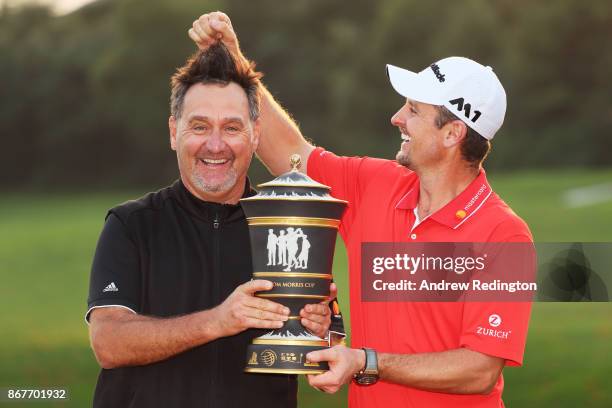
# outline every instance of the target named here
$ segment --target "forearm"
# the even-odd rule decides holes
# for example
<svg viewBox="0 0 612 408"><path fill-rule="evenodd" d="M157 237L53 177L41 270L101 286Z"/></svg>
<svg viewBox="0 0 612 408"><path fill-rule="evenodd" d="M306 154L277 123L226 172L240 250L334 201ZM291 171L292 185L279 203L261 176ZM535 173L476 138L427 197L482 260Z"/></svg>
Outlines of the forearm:
<svg viewBox="0 0 612 408"><path fill-rule="evenodd" d="M460 394L486 394L490 392L495 384L503 367L504 360L499 358L489 356L463 348L440 352L398 355L394 354L380 353L378 357L380 378L386 381L429 391Z"/></svg>
<svg viewBox="0 0 612 408"><path fill-rule="evenodd" d="M208 310L171 318L160 318L138 315L128 316L120 320L103 319L97 320L91 334L92 344L98 360L103 368L114 368L124 366L144 365L163 360L192 348L209 342L223 336L214 316L214 311Z"/></svg>
<svg viewBox="0 0 612 408"><path fill-rule="evenodd" d="M307 159L314 148L302 135L297 125L289 115L280 105L262 83L260 87L261 95L260 114L261 118L260 122L261 130L259 145L257 151L257 156L266 166L272 174L278 175L290 170L290 164L289 157L296 153L300 155L302 159L302 164L301 171L306 172Z"/></svg>

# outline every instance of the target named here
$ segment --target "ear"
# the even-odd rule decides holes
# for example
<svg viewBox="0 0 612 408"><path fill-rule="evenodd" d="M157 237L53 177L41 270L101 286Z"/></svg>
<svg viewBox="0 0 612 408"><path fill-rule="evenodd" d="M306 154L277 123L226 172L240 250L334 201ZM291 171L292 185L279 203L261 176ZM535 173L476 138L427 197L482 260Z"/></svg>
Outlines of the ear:
<svg viewBox="0 0 612 408"><path fill-rule="evenodd" d="M443 141L445 147L451 147L460 145L462 141L465 137L467 133L467 125L460 120L455 120L448 123L443 127L447 128L445 130Z"/></svg>
<svg viewBox="0 0 612 408"><path fill-rule="evenodd" d="M253 126L252 139L253 152L256 152L259 144L260 139L261 125L261 119L259 118L254 122Z"/></svg>
<svg viewBox="0 0 612 408"><path fill-rule="evenodd" d="M170 138L170 145L172 150L176 151L177 147L176 140L176 120L174 116L170 116L168 122Z"/></svg>

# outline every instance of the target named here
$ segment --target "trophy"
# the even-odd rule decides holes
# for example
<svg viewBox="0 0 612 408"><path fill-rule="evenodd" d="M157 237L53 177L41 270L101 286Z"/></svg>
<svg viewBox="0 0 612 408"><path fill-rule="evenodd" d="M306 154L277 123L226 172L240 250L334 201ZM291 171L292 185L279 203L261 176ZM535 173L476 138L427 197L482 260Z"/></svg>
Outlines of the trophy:
<svg viewBox="0 0 612 408"><path fill-rule="evenodd" d="M330 188L313 180L298 171L301 160L299 155L291 155L292 170L269 182L258 185L259 191L257 195L240 200L248 221L253 263L253 278L269 280L273 283L273 290L255 293L257 297L266 298L282 304L290 309L290 316L282 328L273 330L253 340L247 350L245 371L253 373L300 374L319 374L329 369L327 362L311 363L306 361L306 353L329 347L329 341L314 335L302 326L299 312L306 304L321 302L327 298L332 277L332 264L338 227L347 202L333 198L329 193Z"/></svg>

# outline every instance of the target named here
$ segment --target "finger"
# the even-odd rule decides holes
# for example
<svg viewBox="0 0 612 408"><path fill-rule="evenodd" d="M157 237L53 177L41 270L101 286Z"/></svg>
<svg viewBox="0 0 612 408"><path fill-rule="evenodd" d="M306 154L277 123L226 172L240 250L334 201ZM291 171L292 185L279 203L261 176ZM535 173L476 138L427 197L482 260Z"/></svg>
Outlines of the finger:
<svg viewBox="0 0 612 408"><path fill-rule="evenodd" d="M322 389L316 386L312 385L311 380L316 376L314 375L306 375L307 379L307 381L311 387L320 392L325 392Z"/></svg>
<svg viewBox="0 0 612 408"><path fill-rule="evenodd" d="M236 37L234 32L231 26L227 22L220 20L216 19L211 22L211 27L217 32L221 34L223 39L227 41L234 41Z"/></svg>
<svg viewBox="0 0 612 408"><path fill-rule="evenodd" d="M201 26L207 25L209 21L212 13L207 13L202 15L196 20Z"/></svg>
<svg viewBox="0 0 612 408"><path fill-rule="evenodd" d="M303 311L310 314L316 314L322 316L326 316L330 314L331 313L328 304L324 304L320 303L322 304L308 304L301 310Z"/></svg>
<svg viewBox="0 0 612 408"><path fill-rule="evenodd" d="M312 385L311 382L312 378L313 378L316 376L312 374L307 374L306 376L307 382L310 384L308 385Z"/></svg>
<svg viewBox="0 0 612 408"><path fill-rule="evenodd" d="M232 26L230 18L224 13L220 11L216 11L212 13L211 14L215 15L218 19L226 23L231 27Z"/></svg>
<svg viewBox="0 0 612 408"><path fill-rule="evenodd" d="M336 284L333 281L330 285L330 294L328 298L329 299L324 302L328 303L333 300L337 298L338 289Z"/></svg>
<svg viewBox="0 0 612 408"><path fill-rule="evenodd" d="M194 28L190 28L188 31L188 36L197 44L199 44L203 42L202 38L195 32Z"/></svg>
<svg viewBox="0 0 612 408"><path fill-rule="evenodd" d="M300 312L300 316L304 319L321 324L321 325L325 325L329 326L331 323L331 317L329 313L319 314L321 313L312 313L306 312L303 308Z"/></svg>
<svg viewBox="0 0 612 408"><path fill-rule="evenodd" d="M209 36L206 32L203 27L203 25L200 20L195 20L192 26L195 32L202 40L202 42L207 43L211 43L214 39L213 37Z"/></svg>
<svg viewBox="0 0 612 408"><path fill-rule="evenodd" d="M198 20L199 24L199 25L202 29L209 37L214 39L218 38L217 35L218 34L215 30L211 25L212 21L216 19L215 18L212 14L212 13L203 16Z"/></svg>
<svg viewBox="0 0 612 408"><path fill-rule="evenodd" d="M335 382L334 372L333 374L332 371L326 371L325 373L317 375L309 375L308 381L311 386L316 389L326 391L326 386L330 384Z"/></svg>
<svg viewBox="0 0 612 408"><path fill-rule="evenodd" d="M300 316L304 319L301 320L307 320L321 324L323 324L331 320L326 316L325 316L318 314L313 314L305 312L303 310L300 312Z"/></svg>
<svg viewBox="0 0 612 408"><path fill-rule="evenodd" d="M260 309L252 308L248 307L244 312L246 316L262 320L281 321L287 321L288 319L287 315L270 312Z"/></svg>
<svg viewBox="0 0 612 408"><path fill-rule="evenodd" d="M278 303L269 300L256 297L250 296L243 301L246 306L271 312L288 316L290 312L290 309Z"/></svg>
<svg viewBox="0 0 612 408"><path fill-rule="evenodd" d="M285 322L280 321L262 320L254 318L248 317L245 320L245 327L252 328L273 329L282 328Z"/></svg>
<svg viewBox="0 0 612 408"><path fill-rule="evenodd" d="M311 387L320 392L323 392L323 390L318 387L316 387L310 383L310 377L315 377L312 375L308 375L305 377L308 377L308 383Z"/></svg>
<svg viewBox="0 0 612 408"><path fill-rule="evenodd" d="M256 279L248 282L238 287L240 291L246 294L252 295L258 291L262 291L271 290L273 287L273 283L267 280Z"/></svg>
<svg viewBox="0 0 612 408"><path fill-rule="evenodd" d="M323 325L316 322L306 319L301 319L301 324L306 328L312 333L321 338L325 337L327 331Z"/></svg>
<svg viewBox="0 0 612 408"><path fill-rule="evenodd" d="M331 361L335 361L337 358L337 351L332 348L324 349L311 352L306 355L307 360L311 362Z"/></svg>

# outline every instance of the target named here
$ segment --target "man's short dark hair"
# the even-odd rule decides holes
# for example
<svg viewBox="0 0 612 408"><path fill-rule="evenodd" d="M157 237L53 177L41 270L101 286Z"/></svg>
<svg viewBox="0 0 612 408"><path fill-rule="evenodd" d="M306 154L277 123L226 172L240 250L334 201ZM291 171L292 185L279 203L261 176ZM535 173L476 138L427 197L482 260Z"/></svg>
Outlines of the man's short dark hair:
<svg viewBox="0 0 612 408"><path fill-rule="evenodd" d="M491 150L491 143L470 127L466 125L467 131L466 135L460 147L462 156L472 167L479 168ZM435 120L435 125L439 128L441 128L448 123L455 120L460 120L456 115L451 112L444 106L435 106L438 112L438 116Z"/></svg>
<svg viewBox="0 0 612 408"><path fill-rule="evenodd" d="M226 47L222 43L217 43L204 50L199 51L187 60L186 64L178 69L171 79L171 90L170 105L171 115L178 119L182 114L185 96L190 87L195 84L217 84L225 86L232 82L240 86L246 92L249 110L249 117L253 122L259 118L259 104L260 100L259 89L259 80L263 75L255 70L255 64L251 62L245 63L236 61Z"/></svg>

